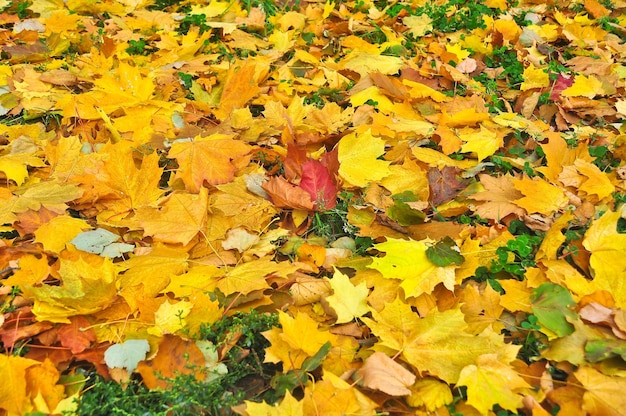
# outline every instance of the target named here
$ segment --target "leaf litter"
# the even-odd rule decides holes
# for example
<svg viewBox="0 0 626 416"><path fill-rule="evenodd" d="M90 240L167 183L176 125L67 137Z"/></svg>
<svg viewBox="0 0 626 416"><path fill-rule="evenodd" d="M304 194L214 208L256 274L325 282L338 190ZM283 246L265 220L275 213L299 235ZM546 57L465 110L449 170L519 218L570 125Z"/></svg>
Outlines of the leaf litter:
<svg viewBox="0 0 626 416"><path fill-rule="evenodd" d="M249 393L223 392L237 399L218 411L252 416L274 414L563 414L620 415L623 409L626 282L626 197L625 4L622 0L547 2L488 0L287 2L243 1L33 2L0 1L0 157L1 342L0 367L9 380L0 387L2 414L80 413L91 374L127 387L139 381L143 397L178 385L170 381L181 375L196 383L228 384L234 364L256 358L258 373L238 381ZM192 408L162 402L175 414L209 413L217 408L195 402ZM203 334L248 314L249 318L208 341ZM275 316L256 328L253 312Z"/></svg>

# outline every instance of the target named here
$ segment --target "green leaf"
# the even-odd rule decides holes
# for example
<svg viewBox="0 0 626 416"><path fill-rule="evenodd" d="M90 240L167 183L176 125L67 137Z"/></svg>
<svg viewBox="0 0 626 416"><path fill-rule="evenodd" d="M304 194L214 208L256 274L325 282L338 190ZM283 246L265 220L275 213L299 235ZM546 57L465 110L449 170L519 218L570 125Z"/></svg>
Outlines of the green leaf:
<svg viewBox="0 0 626 416"><path fill-rule="evenodd" d="M535 289L530 298L532 305L533 314L537 317L539 324L561 337L568 335L574 332L575 328L568 320L577 320L579 315L570 309L575 303L569 291L562 286L551 283L544 283Z"/></svg>
<svg viewBox="0 0 626 416"><path fill-rule="evenodd" d="M314 356L309 357L303 361L302 368L291 370L284 374L277 374L271 379L270 384L274 389L278 397L279 396L283 396L286 391L291 391L297 387L306 383L308 379L308 373L318 368L323 360L330 350L331 346L331 342L326 342Z"/></svg>
<svg viewBox="0 0 626 416"><path fill-rule="evenodd" d="M418 210L413 209L406 203L396 199L393 206L389 207L387 211L387 215L392 219L402 226L414 225L423 223L425 218L425 214Z"/></svg>
<svg viewBox="0 0 626 416"><path fill-rule="evenodd" d="M626 344L623 340L609 339L595 339L587 342L585 346L585 357L588 361L593 363L615 357L621 357L621 359L626 361Z"/></svg>
<svg viewBox="0 0 626 416"><path fill-rule="evenodd" d="M434 245L427 248L426 251L426 255L429 260L436 265L442 267L448 266L452 264L461 265L464 261L463 255L458 251L458 247L452 238L447 236Z"/></svg>

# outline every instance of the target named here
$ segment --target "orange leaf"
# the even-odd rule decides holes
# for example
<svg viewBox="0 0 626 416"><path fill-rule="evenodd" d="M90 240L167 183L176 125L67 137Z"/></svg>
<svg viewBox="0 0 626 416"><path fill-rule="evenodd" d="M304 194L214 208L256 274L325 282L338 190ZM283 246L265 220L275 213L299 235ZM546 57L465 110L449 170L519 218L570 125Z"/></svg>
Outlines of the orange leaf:
<svg viewBox="0 0 626 416"><path fill-rule="evenodd" d="M290 183L282 177L272 177L262 185L263 189L270 195L275 206L279 208L292 208L310 211L314 210L314 205L308 192L301 188Z"/></svg>
<svg viewBox="0 0 626 416"><path fill-rule="evenodd" d="M201 188L197 195L186 193L171 193L161 204L160 209L147 208L139 211L135 218L144 229L145 235L150 235L156 240L168 243L180 243L184 245L188 244L197 234L205 229L207 216L208 202L208 192L207 188Z"/></svg>
<svg viewBox="0 0 626 416"><path fill-rule="evenodd" d="M174 178L182 180L188 192L198 193L205 182L211 185L216 185L231 182L237 169L234 163L240 159L249 152L250 146L240 141L234 140L231 136L220 134L214 134L207 137L197 136L190 141L175 142L169 152L168 157L177 159L179 167Z"/></svg>
<svg viewBox="0 0 626 416"><path fill-rule="evenodd" d="M523 196L519 191L515 189L512 182L513 178L509 175L505 175L498 177L494 177L487 175L479 175L481 183L485 188L485 191L477 193L471 196L472 199L485 202L476 208L476 213L484 218L499 220L511 214L520 215L524 215L524 210L512 203Z"/></svg>
<svg viewBox="0 0 626 416"><path fill-rule="evenodd" d="M194 370L194 368L203 368L205 364L205 360L201 350L193 341L186 341L177 336L167 335L163 337L156 355L151 361L143 361L138 364L137 370L141 375L146 386L151 389L158 388L167 388L169 384L166 378L173 378L178 375L193 374L198 381L204 379L204 373L200 371Z"/></svg>
<svg viewBox="0 0 626 416"><path fill-rule="evenodd" d="M83 316L76 316L70 318L71 323L60 327L57 333L62 345L68 348L75 354L82 352L90 346L92 342L96 342L96 335L92 327L90 328L91 323Z"/></svg>
<svg viewBox="0 0 626 416"><path fill-rule="evenodd" d="M224 120L230 113L234 109L242 107L261 90L255 81L255 77L256 63L251 60L242 61L243 66L235 65L231 66L228 72L218 108L212 111L220 120Z"/></svg>

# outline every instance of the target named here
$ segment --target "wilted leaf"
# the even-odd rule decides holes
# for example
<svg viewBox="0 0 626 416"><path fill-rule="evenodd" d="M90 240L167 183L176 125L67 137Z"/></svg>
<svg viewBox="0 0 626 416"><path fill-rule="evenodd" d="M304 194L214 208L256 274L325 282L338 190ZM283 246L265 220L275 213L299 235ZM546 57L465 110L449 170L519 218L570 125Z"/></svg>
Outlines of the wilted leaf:
<svg viewBox="0 0 626 416"><path fill-rule="evenodd" d="M97 340L95 332L91 327L91 323L83 316L70 317L71 323L63 326L57 331L58 336L63 346L70 348L73 354L77 354L86 350L91 344Z"/></svg>
<svg viewBox="0 0 626 416"><path fill-rule="evenodd" d="M104 356L106 364L109 368L121 368L125 369L130 373L136 369L139 362L145 359L150 349L148 341L144 339L130 339L120 344L113 344L106 350Z"/></svg>
<svg viewBox="0 0 626 416"><path fill-rule="evenodd" d="M264 190L269 194L275 206L281 208L288 208L301 209L309 211L313 211L315 205L309 193L302 188L294 185L290 183L281 177L273 177L262 185Z"/></svg>
<svg viewBox="0 0 626 416"><path fill-rule="evenodd" d="M119 235L112 233L105 229L99 228L94 230L82 232L75 237L70 241L77 249L88 252L101 255L106 258L111 251L114 248L117 255L109 255L107 257L116 257L123 253L132 251L135 247L134 245L122 243L115 246L111 247L120 237Z"/></svg>
<svg viewBox="0 0 626 416"><path fill-rule="evenodd" d="M368 388L381 391L392 396L405 396L411 394L410 388L415 381L416 376L404 367L393 360L383 353L377 352L366 359L363 366L356 373L359 378L362 385Z"/></svg>

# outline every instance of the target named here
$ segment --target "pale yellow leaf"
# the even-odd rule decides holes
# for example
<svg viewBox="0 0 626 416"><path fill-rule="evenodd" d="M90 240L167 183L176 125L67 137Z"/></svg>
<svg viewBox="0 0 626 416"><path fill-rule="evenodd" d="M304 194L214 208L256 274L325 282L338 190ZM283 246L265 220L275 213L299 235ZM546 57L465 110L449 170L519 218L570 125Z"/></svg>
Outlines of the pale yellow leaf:
<svg viewBox="0 0 626 416"><path fill-rule="evenodd" d="M355 286L346 275L335 269L332 279L328 279L334 293L326 299L337 315L337 324L349 322L369 312L367 304L367 298L369 291L364 281Z"/></svg>

